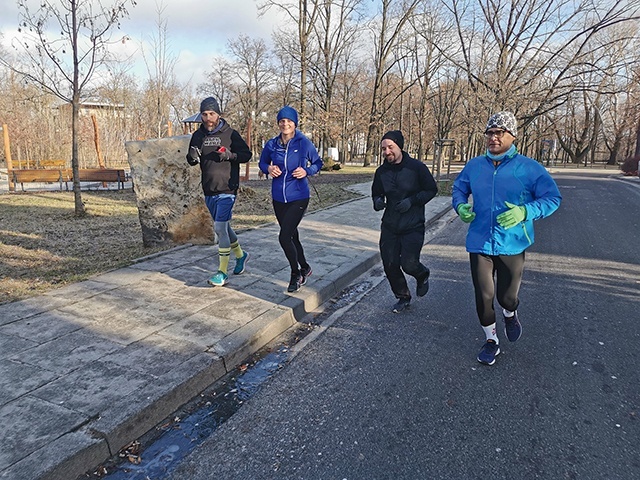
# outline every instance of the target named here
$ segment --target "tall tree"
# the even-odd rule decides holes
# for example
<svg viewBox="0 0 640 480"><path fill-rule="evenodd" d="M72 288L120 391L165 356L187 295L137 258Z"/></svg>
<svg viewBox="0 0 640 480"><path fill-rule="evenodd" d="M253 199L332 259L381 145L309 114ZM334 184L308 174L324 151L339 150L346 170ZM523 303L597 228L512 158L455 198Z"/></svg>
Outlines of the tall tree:
<svg viewBox="0 0 640 480"><path fill-rule="evenodd" d="M82 200L78 175L79 164L78 157L78 144L79 112L83 94L90 86L94 74L109 58L108 46L111 40L112 29L119 27L120 20L128 14L127 5L135 6L135 0L115 0L108 6L89 0L64 0L56 4L45 0L34 2L18 0L21 38L13 44L20 52L18 59L12 61L2 57L1 62L30 81L40 86L63 101L71 105L72 115L71 123L73 184L75 211L76 216L84 216L85 210ZM38 6L33 11L29 8L32 2Z"/></svg>
<svg viewBox="0 0 640 480"><path fill-rule="evenodd" d="M322 151L326 153L326 148L334 145L340 128L335 128L333 105L337 78L346 60L352 58L354 49L358 47L358 22L362 15L359 11L363 0L340 0L332 1L328 0L321 4L318 13L317 21L313 27L313 43L318 46L313 52L309 70L313 72L315 96L321 114L314 119L320 134L320 146Z"/></svg>
<svg viewBox="0 0 640 480"><path fill-rule="evenodd" d="M309 59L310 37L319 13L319 6L323 0L287 0L283 1L273 0L264 0L258 6L258 11L261 16L272 8L278 9L284 13L293 21L297 28L296 35L298 48L296 52L291 52L298 61L300 69L300 103L299 110L300 126L302 126L306 120L308 99L307 88L309 68Z"/></svg>
<svg viewBox="0 0 640 480"><path fill-rule="evenodd" d="M379 124L382 113L381 108L381 99L384 76L392 70L397 60L391 61L393 52L405 31L405 27L421 0L405 0L398 2L391 0L381 0L381 9L378 15L369 22L371 31L373 35L374 51L372 86L368 128L367 131L366 150L364 166L371 165L374 153L374 149L378 142Z"/></svg>
<svg viewBox="0 0 640 480"><path fill-rule="evenodd" d="M257 144L256 140L258 133L255 127L256 118L265 110L265 95L273 80L273 71L271 67L269 51L264 41L260 39L252 39L245 35L241 35L237 38L228 42L228 47L233 56L234 62L235 85L234 94L241 107L241 125L249 134L248 139L253 149Z"/></svg>
<svg viewBox="0 0 640 480"><path fill-rule="evenodd" d="M597 2L574 2L570 0L487 1L483 0L443 0L455 22L461 51L453 55L443 48L442 52L463 69L474 92L484 105L485 113L477 120L480 124L489 113L498 109L509 109L519 114L524 128L538 116L551 111L569 100L573 92L595 88L597 84L585 84L583 77L595 68L591 61L609 47L598 38L598 33L622 23L633 23L638 21L639 3L635 0L617 0L604 4Z"/></svg>
<svg viewBox="0 0 640 480"><path fill-rule="evenodd" d="M147 96L152 105L151 115L147 122L156 126L152 135L161 138L168 129L168 124L171 120L171 108L177 109L172 100L177 97L183 88L176 81L175 68L178 58L171 50L171 40L169 35L168 20L165 13L166 7L165 2L156 3L156 32L150 36L150 48L147 53L143 47L142 52L148 75L148 79L146 87Z"/></svg>

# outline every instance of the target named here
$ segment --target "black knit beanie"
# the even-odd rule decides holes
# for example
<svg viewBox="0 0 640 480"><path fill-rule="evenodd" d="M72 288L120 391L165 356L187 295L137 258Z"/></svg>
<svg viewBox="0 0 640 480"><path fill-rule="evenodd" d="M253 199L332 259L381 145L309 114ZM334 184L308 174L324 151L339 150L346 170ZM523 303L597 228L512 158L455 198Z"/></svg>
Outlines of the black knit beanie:
<svg viewBox="0 0 640 480"><path fill-rule="evenodd" d="M389 131L382 136L382 140L387 139L389 139L396 143L401 150L403 150L404 144L404 138L402 132L399 130L391 130L393 131Z"/></svg>
<svg viewBox="0 0 640 480"><path fill-rule="evenodd" d="M213 111L218 114L220 114L221 113L219 105L216 99L212 97L207 97L201 102L200 107L200 113L204 112L205 111Z"/></svg>

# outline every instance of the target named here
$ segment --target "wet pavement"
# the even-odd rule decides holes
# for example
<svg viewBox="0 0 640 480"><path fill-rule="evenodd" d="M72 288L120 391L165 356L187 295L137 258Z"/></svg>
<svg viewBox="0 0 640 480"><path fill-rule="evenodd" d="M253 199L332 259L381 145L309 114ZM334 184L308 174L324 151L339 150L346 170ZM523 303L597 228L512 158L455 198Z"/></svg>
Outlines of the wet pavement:
<svg viewBox="0 0 640 480"><path fill-rule="evenodd" d="M206 283L217 265L217 246L184 246L140 261L131 266L108 272L28 300L0 305L0 421L4 428L0 437L0 477L13 480L58 479L70 480L92 469L158 425L161 421L240 365L246 359L336 295L379 261L378 247L380 212L374 212L367 197L306 215L301 225L301 239L314 273L297 293L286 293L290 273L278 242L278 227L273 224L240 233L239 239L250 255L244 275L230 275L228 286L212 288ZM427 224L435 221L450 210L450 197L436 197L426 207ZM370 183L354 187L362 194L369 195ZM173 455L172 450L159 455Z"/></svg>

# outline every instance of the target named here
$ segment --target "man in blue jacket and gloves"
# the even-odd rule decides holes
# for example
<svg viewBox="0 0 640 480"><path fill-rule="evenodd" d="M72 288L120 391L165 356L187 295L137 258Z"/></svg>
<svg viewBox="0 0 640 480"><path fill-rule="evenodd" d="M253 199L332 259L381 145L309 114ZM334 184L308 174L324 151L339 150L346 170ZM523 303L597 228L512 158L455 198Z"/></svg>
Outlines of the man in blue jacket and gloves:
<svg viewBox="0 0 640 480"><path fill-rule="evenodd" d="M494 114L489 118L485 131L487 149L486 153L470 160L456 179L453 186L452 203L461 220L469 225L466 241L466 249L469 253L471 273L475 292L476 309L486 340L477 358L480 363L493 365L500 350L496 327L494 304L494 295L502 308L505 324L505 333L508 340L514 342L520 338L522 329L517 310L519 303L518 295L524 270L525 250L534 243L534 221L548 216L557 210L561 202L561 196L556 184L544 167L536 161L518 153L514 144L517 134L517 122L513 112L503 111ZM470 194L473 198L473 205L468 203ZM494 286L494 272L497 279Z"/></svg>

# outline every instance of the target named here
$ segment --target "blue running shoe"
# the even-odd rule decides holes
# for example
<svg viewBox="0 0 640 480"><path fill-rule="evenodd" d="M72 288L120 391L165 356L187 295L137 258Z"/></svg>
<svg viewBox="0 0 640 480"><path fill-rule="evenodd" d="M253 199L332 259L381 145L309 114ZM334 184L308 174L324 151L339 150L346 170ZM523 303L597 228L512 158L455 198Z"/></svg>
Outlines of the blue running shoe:
<svg viewBox="0 0 640 480"><path fill-rule="evenodd" d="M499 344L489 338L483 346L477 357L478 362L488 365L493 365L495 362L495 358L500 352Z"/></svg>
<svg viewBox="0 0 640 480"><path fill-rule="evenodd" d="M522 333L522 327L519 321L518 317L517 312L514 312L514 317L504 317L505 321L505 333L507 337L510 342L515 342L521 337Z"/></svg>
<svg viewBox="0 0 640 480"><path fill-rule="evenodd" d="M245 251L242 256L242 257L236 259L235 268L234 266L233 274L238 275L244 273L245 269L246 262L248 258L248 252Z"/></svg>
<svg viewBox="0 0 640 480"><path fill-rule="evenodd" d="M209 284L215 286L222 286L226 284L228 279L228 275L221 271L218 271L216 274L211 277L208 281Z"/></svg>

